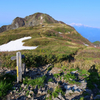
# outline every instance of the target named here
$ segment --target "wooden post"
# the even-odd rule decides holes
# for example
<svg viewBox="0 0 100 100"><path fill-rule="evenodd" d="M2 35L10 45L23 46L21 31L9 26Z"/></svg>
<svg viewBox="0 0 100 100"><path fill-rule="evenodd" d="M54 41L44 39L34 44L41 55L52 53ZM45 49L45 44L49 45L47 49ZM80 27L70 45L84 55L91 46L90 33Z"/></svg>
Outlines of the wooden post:
<svg viewBox="0 0 100 100"><path fill-rule="evenodd" d="M22 58L26 58L25 57L23 54L22 56L20 52L18 52L17 51L16 56L11 57L11 60L16 60L17 67L16 65L17 69L16 67L17 71L17 84L19 81L22 82L22 74L24 74L25 76L26 72L26 67L24 62L22 65Z"/></svg>
<svg viewBox="0 0 100 100"><path fill-rule="evenodd" d="M22 57L20 52L18 52L16 53L16 57L17 69L17 84L19 81L22 82L22 69L21 66L22 68L22 63L21 58L22 60L21 56Z"/></svg>

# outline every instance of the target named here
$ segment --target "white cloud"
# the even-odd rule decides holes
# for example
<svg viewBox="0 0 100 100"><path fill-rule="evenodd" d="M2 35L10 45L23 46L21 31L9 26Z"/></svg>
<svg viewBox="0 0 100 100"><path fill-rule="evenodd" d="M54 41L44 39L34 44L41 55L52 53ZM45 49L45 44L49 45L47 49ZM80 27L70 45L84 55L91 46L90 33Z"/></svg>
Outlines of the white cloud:
<svg viewBox="0 0 100 100"><path fill-rule="evenodd" d="M84 25L80 23L72 23L68 25L75 26L79 26L80 27L81 26L94 28L100 28L100 27L94 27L86 25Z"/></svg>

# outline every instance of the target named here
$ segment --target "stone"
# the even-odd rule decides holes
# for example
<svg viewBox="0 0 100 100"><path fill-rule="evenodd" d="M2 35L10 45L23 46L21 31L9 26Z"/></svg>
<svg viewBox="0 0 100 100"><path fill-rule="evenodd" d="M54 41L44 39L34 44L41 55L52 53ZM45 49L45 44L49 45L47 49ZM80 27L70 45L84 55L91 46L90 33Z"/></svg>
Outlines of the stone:
<svg viewBox="0 0 100 100"><path fill-rule="evenodd" d="M42 94L43 95L47 94L47 91L43 91Z"/></svg>
<svg viewBox="0 0 100 100"><path fill-rule="evenodd" d="M58 84L52 82L48 82L48 87L50 88L54 88L58 86Z"/></svg>
<svg viewBox="0 0 100 100"><path fill-rule="evenodd" d="M74 93L79 94L80 92L76 90L75 89Z"/></svg>
<svg viewBox="0 0 100 100"><path fill-rule="evenodd" d="M29 94L33 94L34 92L30 90L29 93Z"/></svg>
<svg viewBox="0 0 100 100"><path fill-rule="evenodd" d="M98 99L99 100L100 100L100 95L96 95L94 98L94 100Z"/></svg>
<svg viewBox="0 0 100 100"><path fill-rule="evenodd" d="M35 92L37 95L38 91L38 86L37 84L34 90L34 94Z"/></svg>
<svg viewBox="0 0 100 100"><path fill-rule="evenodd" d="M28 98L31 98L31 95L29 93Z"/></svg>
<svg viewBox="0 0 100 100"><path fill-rule="evenodd" d="M75 84L73 87L72 87L73 92L74 91L78 88Z"/></svg>
<svg viewBox="0 0 100 100"><path fill-rule="evenodd" d="M24 88L24 84L22 84L21 87Z"/></svg>
<svg viewBox="0 0 100 100"><path fill-rule="evenodd" d="M50 97L50 94L47 94L46 96L47 98Z"/></svg>
<svg viewBox="0 0 100 100"><path fill-rule="evenodd" d="M76 71L72 71L71 74L74 74L79 71L77 69Z"/></svg>
<svg viewBox="0 0 100 100"><path fill-rule="evenodd" d="M32 86L30 89L31 90L33 90Z"/></svg>
<svg viewBox="0 0 100 100"><path fill-rule="evenodd" d="M73 92L72 90L66 90L65 96L66 95L70 93L74 93Z"/></svg>
<svg viewBox="0 0 100 100"><path fill-rule="evenodd" d="M90 89L85 89L85 90L89 95L93 93L92 92Z"/></svg>
<svg viewBox="0 0 100 100"><path fill-rule="evenodd" d="M24 89L28 88L27 87L27 85L24 85Z"/></svg>
<svg viewBox="0 0 100 100"><path fill-rule="evenodd" d="M42 91L40 90L38 90L38 94L42 94Z"/></svg>
<svg viewBox="0 0 100 100"><path fill-rule="evenodd" d="M29 72L29 70L30 69L26 68L26 72Z"/></svg>
<svg viewBox="0 0 100 100"><path fill-rule="evenodd" d="M10 94L12 95L13 93L11 90Z"/></svg>
<svg viewBox="0 0 100 100"><path fill-rule="evenodd" d="M79 89L75 89L79 92L82 92L82 90L78 88Z"/></svg>
<svg viewBox="0 0 100 100"><path fill-rule="evenodd" d="M90 96L88 95L83 98L86 100L90 100Z"/></svg>
<svg viewBox="0 0 100 100"><path fill-rule="evenodd" d="M60 99L61 100L65 100L62 96L60 92L58 96Z"/></svg>
<svg viewBox="0 0 100 100"><path fill-rule="evenodd" d="M69 85L64 85L64 88L67 90L71 90L71 86Z"/></svg>
<svg viewBox="0 0 100 100"><path fill-rule="evenodd" d="M52 98L52 100L61 100L58 98Z"/></svg>
<svg viewBox="0 0 100 100"><path fill-rule="evenodd" d="M16 97L13 96L10 98L14 99Z"/></svg>
<svg viewBox="0 0 100 100"><path fill-rule="evenodd" d="M14 94L16 91L17 90L13 90Z"/></svg>

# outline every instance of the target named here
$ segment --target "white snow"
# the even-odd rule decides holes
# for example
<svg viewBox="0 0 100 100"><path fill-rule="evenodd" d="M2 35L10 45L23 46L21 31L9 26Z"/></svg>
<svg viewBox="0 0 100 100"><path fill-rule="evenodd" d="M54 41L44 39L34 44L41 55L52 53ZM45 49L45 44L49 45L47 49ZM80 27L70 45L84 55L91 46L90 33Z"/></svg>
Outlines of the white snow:
<svg viewBox="0 0 100 100"><path fill-rule="evenodd" d="M89 45L84 43L85 46L89 46Z"/></svg>
<svg viewBox="0 0 100 100"><path fill-rule="evenodd" d="M11 41L6 44L0 45L0 52L7 51L12 51L25 50L30 50L35 49L39 46L23 46L24 42L21 41L28 39L31 39L30 35L29 37L26 37L22 38L12 41Z"/></svg>
<svg viewBox="0 0 100 100"><path fill-rule="evenodd" d="M57 33L61 34L63 33L59 32Z"/></svg>
<svg viewBox="0 0 100 100"><path fill-rule="evenodd" d="M42 15L41 18L42 19L43 19Z"/></svg>

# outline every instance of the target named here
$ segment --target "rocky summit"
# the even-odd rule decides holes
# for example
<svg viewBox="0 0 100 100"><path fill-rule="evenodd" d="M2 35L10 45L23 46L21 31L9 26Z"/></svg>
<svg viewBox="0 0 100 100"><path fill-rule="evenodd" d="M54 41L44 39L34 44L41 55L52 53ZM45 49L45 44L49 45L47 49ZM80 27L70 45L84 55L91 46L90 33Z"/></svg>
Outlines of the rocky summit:
<svg viewBox="0 0 100 100"><path fill-rule="evenodd" d="M50 16L47 14L39 13L35 13L35 14L27 16L24 18L16 17L13 21L11 25L6 25L1 27L0 29L0 33L7 30L16 29L20 27L26 26L26 27L39 25L45 23L64 23L60 21L58 21L54 19Z"/></svg>

